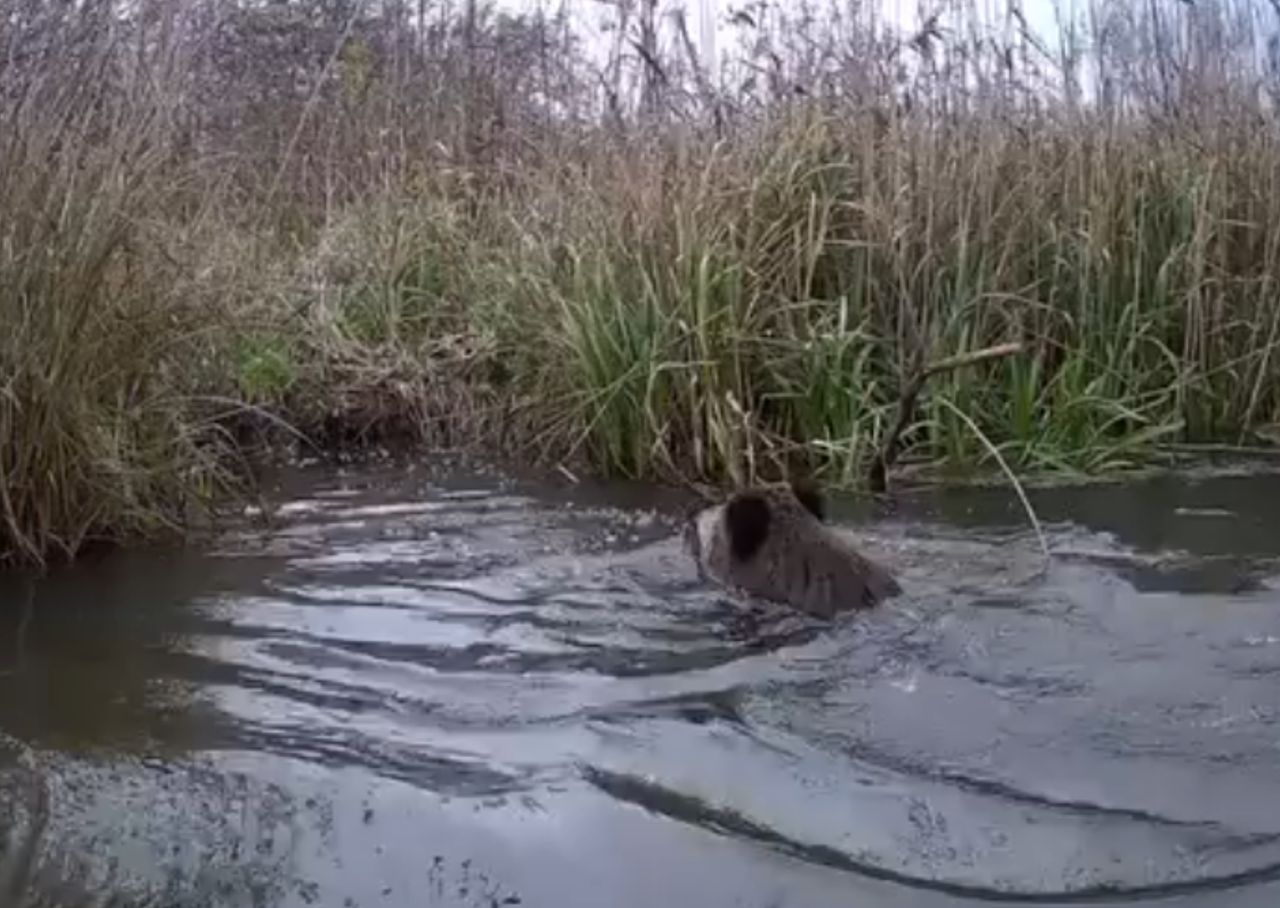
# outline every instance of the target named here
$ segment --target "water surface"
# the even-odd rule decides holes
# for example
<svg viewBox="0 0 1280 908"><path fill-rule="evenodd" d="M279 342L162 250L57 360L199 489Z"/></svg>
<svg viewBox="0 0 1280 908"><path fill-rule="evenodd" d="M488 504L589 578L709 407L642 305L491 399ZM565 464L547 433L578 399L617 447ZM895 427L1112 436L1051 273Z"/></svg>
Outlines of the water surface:
<svg viewBox="0 0 1280 908"><path fill-rule="evenodd" d="M14 576L0 581L0 817L0 904L42 903L189 906L804 906L946 906L1079 902L1270 907L1280 903L1280 484L1280 476L1238 476L1039 492L1034 499L1055 557L1047 567L1014 497L1000 490L921 494L886 517L854 502L836 503L833 516L898 573L906 593L883 610L826 625L769 609L751 613L698 581L675 535L681 496L640 486L551 486L482 473L384 470L296 472L280 478L278 528L233 532L210 550L156 550L112 555L29 585Z"/></svg>

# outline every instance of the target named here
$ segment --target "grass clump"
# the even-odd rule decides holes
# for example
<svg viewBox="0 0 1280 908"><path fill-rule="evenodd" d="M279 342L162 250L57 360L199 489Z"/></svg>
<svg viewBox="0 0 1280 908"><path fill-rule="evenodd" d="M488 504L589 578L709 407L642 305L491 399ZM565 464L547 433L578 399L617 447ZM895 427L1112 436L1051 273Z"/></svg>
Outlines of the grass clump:
<svg viewBox="0 0 1280 908"><path fill-rule="evenodd" d="M186 295L191 279L167 261L170 239L159 216L180 198L181 167L173 157L166 102L139 74L112 73L116 61L106 46L73 33L54 37L51 52L74 50L75 72L56 74L53 65L5 75L6 90L0 97L0 404L0 554L37 562L50 553L72 556L86 543L182 525L193 501L216 491L225 477L214 436L190 397L200 386L200 359L209 320L198 298Z"/></svg>
<svg viewBox="0 0 1280 908"><path fill-rule="evenodd" d="M1094 472L1140 463L1171 442L1249 443L1280 418L1280 200L1274 70L1263 54L1280 21L1263 3L1102 3L1046 39L1012 10L995 22L962 3L905 30L865 12L764 3L732 21L741 41L712 64L692 43L683 19L646 4L614 8L616 44L601 63L583 48L567 15L499 15L480 3L393 5L198 3L160 8L50 8L0 0L0 509L3 557L37 561L95 538L125 538L177 527L235 482L230 470L257 429L288 423L318 444L383 441L492 450L640 477L738 479L802 468L842 486L862 483L897 421L900 395L932 363L1015 341L1023 353L934 374L902 433L910 460L949 467Z"/></svg>

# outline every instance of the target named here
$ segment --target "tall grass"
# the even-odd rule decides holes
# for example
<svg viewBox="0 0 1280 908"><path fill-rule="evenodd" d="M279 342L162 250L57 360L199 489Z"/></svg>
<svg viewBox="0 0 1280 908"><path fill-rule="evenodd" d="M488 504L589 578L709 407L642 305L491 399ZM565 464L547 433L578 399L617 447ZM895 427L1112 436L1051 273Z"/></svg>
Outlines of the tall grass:
<svg viewBox="0 0 1280 908"><path fill-rule="evenodd" d="M601 66L588 63L564 18L496 16L478 4L398 6L190 3L112 13L109 5L52 11L0 0L0 393L0 551L26 560L175 526L228 485L247 430L285 419L320 443L399 438L434 446L480 447L641 477L747 478L802 467L839 484L858 485L889 430L902 389L928 362L1014 339L1025 354L935 376L905 435L914 459L965 468L998 459L1019 470L1102 471L1141 461L1169 441L1253 442L1252 430L1280 421L1280 151L1275 110L1280 84L1262 52L1280 24L1263 3L1098 3L1049 49L1014 15L989 29L965 2L907 35L836 3L822 17L763 3L738 23L745 40L712 71L698 56L680 18L624 3L616 7L618 44Z"/></svg>
<svg viewBox="0 0 1280 908"><path fill-rule="evenodd" d="M108 43L68 29L48 41L49 64L7 69L6 90L0 98L0 359L0 553L37 561L49 554L72 555L88 542L181 525L193 498L212 490L223 470L191 395L201 383L200 352L208 314L191 292L192 276L168 258L179 242L169 215L182 203L182 167L174 158L170 103L151 80L165 78L165 71L122 73ZM198 213L191 213L178 231L197 228Z"/></svg>

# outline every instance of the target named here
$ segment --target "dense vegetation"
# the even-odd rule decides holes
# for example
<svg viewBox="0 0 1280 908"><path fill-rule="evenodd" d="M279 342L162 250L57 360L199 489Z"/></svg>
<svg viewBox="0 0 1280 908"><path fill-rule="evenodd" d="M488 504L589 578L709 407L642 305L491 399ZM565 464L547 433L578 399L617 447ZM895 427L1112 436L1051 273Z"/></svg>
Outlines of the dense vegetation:
<svg viewBox="0 0 1280 908"><path fill-rule="evenodd" d="M324 0L54 3L0 0L0 551L26 560L181 524L234 482L246 445L286 422L320 444L384 437L584 462L588 468L636 475L725 477L802 461L832 482L858 483L893 421L900 391L928 362L1016 339L1024 353L934 376L903 436L914 459L975 466L991 454L977 432L1020 468L1102 470L1144 457L1169 441L1249 442L1249 431L1280 417L1280 129L1273 55L1280 19L1266 2L1101 1L1047 42L1016 14L985 26L963 1L908 35L848 3L754 3L731 17L736 43L711 67L685 18L649 0L588 4L614 23L602 42L584 48L568 14L500 15L478 3Z"/></svg>

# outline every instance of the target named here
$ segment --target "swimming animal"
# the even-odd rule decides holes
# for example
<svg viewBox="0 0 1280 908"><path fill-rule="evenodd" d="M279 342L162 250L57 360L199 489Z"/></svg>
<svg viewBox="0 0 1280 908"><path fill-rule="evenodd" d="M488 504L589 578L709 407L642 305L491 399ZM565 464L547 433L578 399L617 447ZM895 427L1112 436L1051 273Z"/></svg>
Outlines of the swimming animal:
<svg viewBox="0 0 1280 908"><path fill-rule="evenodd" d="M721 503L692 509L687 515L683 536L685 548L695 561L701 579L709 577L724 586L828 619L843 611L872 607L902 590L888 570L856 551L851 543L824 524L823 497L814 489L804 486L775 487L759 486L738 490Z"/></svg>

